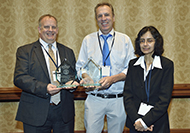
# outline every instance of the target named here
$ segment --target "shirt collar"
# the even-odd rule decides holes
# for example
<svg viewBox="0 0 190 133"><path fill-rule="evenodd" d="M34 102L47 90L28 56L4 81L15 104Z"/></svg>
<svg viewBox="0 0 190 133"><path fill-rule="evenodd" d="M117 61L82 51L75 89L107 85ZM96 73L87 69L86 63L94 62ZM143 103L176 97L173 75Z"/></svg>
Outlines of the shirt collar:
<svg viewBox="0 0 190 133"><path fill-rule="evenodd" d="M112 29L106 36L109 34L111 34L113 36L115 31L114 31L113 27ZM103 34L99 28L99 32L98 30L99 34L100 37L102 34Z"/></svg>
<svg viewBox="0 0 190 133"><path fill-rule="evenodd" d="M152 70L154 67L161 69L162 69L161 61L160 56L157 56L155 55L153 62ZM139 58L134 65L135 66L139 65L144 69L145 69L144 58L144 56L143 56L139 57Z"/></svg>
<svg viewBox="0 0 190 133"><path fill-rule="evenodd" d="M43 47L47 49L48 47L48 43L43 40L40 38L39 37L39 41L43 46ZM57 49L56 44L56 40L52 45L52 49Z"/></svg>

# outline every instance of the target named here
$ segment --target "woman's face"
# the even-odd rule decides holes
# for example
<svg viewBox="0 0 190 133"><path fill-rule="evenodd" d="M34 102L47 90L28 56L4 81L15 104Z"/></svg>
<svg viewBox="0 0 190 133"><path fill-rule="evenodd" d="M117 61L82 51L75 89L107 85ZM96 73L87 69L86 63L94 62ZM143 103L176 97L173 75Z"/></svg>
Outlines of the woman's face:
<svg viewBox="0 0 190 133"><path fill-rule="evenodd" d="M140 37L140 48L142 52L146 55L150 55L148 54L152 55L154 52L155 40L152 35L150 31L147 31L145 34Z"/></svg>

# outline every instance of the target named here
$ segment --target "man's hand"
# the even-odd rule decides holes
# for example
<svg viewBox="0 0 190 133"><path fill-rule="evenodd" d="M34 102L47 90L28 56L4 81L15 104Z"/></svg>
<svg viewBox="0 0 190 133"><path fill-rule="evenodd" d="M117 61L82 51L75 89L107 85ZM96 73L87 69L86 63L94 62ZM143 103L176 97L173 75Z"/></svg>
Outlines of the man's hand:
<svg viewBox="0 0 190 133"><path fill-rule="evenodd" d="M104 77L98 82L101 84L101 88L99 89L105 89L110 87L113 83L112 77L110 76L106 77Z"/></svg>
<svg viewBox="0 0 190 133"><path fill-rule="evenodd" d="M80 84L92 84L92 87L91 85L87 86L84 86L85 89L93 89L91 90L95 89L95 86L93 86L94 82L92 78L86 73L83 73L82 76L83 79L80 81Z"/></svg>
<svg viewBox="0 0 190 133"><path fill-rule="evenodd" d="M47 87L47 92L52 95L53 95L59 92L62 88L57 88L57 86L52 84L48 84Z"/></svg>
<svg viewBox="0 0 190 133"><path fill-rule="evenodd" d="M83 79L80 81L80 84L94 84L94 82L92 78L86 73L83 73L82 76Z"/></svg>
<svg viewBox="0 0 190 133"><path fill-rule="evenodd" d="M68 82L64 84L69 85L74 85L74 86L61 88L64 89L75 89L78 85L79 87L79 83L75 81L71 80L72 81L68 81Z"/></svg>
<svg viewBox="0 0 190 133"><path fill-rule="evenodd" d="M120 81L124 81L126 77L127 76L123 73L120 73L115 75L104 77L98 82L101 84L101 88L99 89L104 89L109 88L112 84L117 82Z"/></svg>

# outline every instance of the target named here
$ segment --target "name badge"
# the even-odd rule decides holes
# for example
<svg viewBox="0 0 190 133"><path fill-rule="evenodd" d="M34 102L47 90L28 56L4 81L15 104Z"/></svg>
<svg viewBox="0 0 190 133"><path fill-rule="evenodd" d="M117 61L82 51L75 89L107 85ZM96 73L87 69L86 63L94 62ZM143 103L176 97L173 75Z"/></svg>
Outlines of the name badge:
<svg viewBox="0 0 190 133"><path fill-rule="evenodd" d="M110 76L110 66L102 66L102 75L103 77Z"/></svg>
<svg viewBox="0 0 190 133"><path fill-rule="evenodd" d="M141 103L140 106L138 113L139 115L143 115L143 116L147 114L150 110L150 109L154 107L155 106L149 105L148 105L145 103Z"/></svg>

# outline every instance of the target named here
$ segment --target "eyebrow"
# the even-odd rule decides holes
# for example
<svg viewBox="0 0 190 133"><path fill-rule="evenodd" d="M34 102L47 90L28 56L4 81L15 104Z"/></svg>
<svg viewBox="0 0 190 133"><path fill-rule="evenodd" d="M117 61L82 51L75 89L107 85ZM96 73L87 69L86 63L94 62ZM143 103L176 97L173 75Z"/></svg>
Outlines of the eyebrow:
<svg viewBox="0 0 190 133"><path fill-rule="evenodd" d="M139 38L142 39L155 39L153 37L151 38Z"/></svg>

